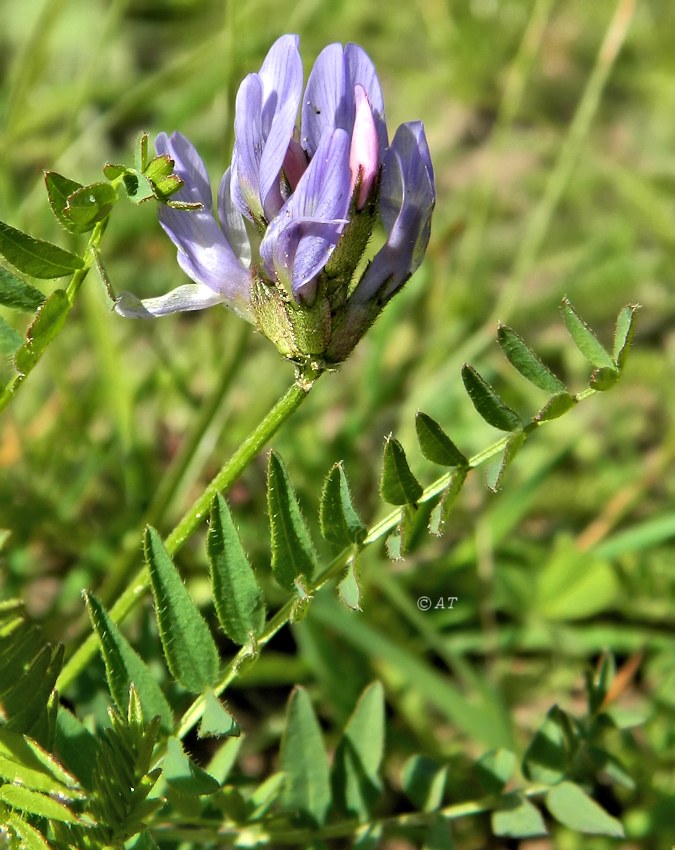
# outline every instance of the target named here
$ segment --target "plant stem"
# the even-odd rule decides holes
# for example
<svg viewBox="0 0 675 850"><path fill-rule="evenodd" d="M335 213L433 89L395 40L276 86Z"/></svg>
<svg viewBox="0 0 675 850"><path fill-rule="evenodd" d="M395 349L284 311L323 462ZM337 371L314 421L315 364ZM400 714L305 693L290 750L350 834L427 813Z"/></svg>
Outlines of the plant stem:
<svg viewBox="0 0 675 850"><path fill-rule="evenodd" d="M215 493L226 491L287 419L293 414L304 400L321 373L319 369L309 367L300 373L293 384L242 443L184 515L165 540L166 549L170 555L174 555L206 517ZM109 611L114 622L120 622L137 604L149 588L149 575L147 567L142 567ZM98 644L96 637L92 634L83 643L64 666L55 687L61 692L70 685L89 662L97 650Z"/></svg>

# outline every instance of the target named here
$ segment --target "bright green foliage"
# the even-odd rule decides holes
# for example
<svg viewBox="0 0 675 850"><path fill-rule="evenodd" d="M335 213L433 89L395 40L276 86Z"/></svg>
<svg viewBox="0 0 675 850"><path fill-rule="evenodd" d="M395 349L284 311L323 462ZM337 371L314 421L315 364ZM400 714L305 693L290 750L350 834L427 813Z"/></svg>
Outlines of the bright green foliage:
<svg viewBox="0 0 675 850"><path fill-rule="evenodd" d="M442 805L446 787L448 771L447 766L439 764L436 760L424 755L413 755L408 759L403 767L401 778L402 786L406 795L420 811L431 812L439 809Z"/></svg>
<svg viewBox="0 0 675 850"><path fill-rule="evenodd" d="M193 602L157 531L152 528L147 528L144 540L144 551L150 575L160 636L168 666L175 679L187 690L198 693L214 683L218 675L219 661L218 652L208 626Z"/></svg>
<svg viewBox="0 0 675 850"><path fill-rule="evenodd" d="M234 718L227 710L220 700L210 691L206 691L205 696L205 707L199 728L199 737L240 736L240 731L239 726Z"/></svg>
<svg viewBox="0 0 675 850"><path fill-rule="evenodd" d="M27 312L35 312L44 301L45 297L42 292L19 278L0 265L0 305Z"/></svg>
<svg viewBox="0 0 675 850"><path fill-rule="evenodd" d="M46 171L44 176L49 202L53 212L58 221L70 232L77 232L73 223L65 211L69 196L74 192L82 188L82 184L76 182L54 171Z"/></svg>
<svg viewBox="0 0 675 850"><path fill-rule="evenodd" d="M0 803L10 806L26 814L30 814L35 816L68 823L77 823L78 819L66 805L42 793L17 785L0 785Z"/></svg>
<svg viewBox="0 0 675 850"><path fill-rule="evenodd" d="M342 463L336 463L331 469L324 482L321 498L320 509L320 517L321 533L326 540L337 545L346 546L353 544L360 545L365 538L367 530L353 505L347 479Z"/></svg>
<svg viewBox="0 0 675 850"><path fill-rule="evenodd" d="M59 333L65 324L71 305L65 290L57 289L42 304L28 330L26 340L16 352L14 358L15 364L18 371L25 374L31 370L47 346Z"/></svg>
<svg viewBox="0 0 675 850"><path fill-rule="evenodd" d="M561 307L565 323L569 332L580 351L592 365L599 369L607 369L616 371L616 364L610 355L597 338L591 329L581 318L567 298L564 298Z"/></svg>
<svg viewBox="0 0 675 850"><path fill-rule="evenodd" d="M546 805L550 813L562 824L576 831L588 834L594 834L607 835L613 837L624 837L624 831L620 822L610 815L582 790L578 785L566 781L554 786L546 795Z"/></svg>
<svg viewBox="0 0 675 850"><path fill-rule="evenodd" d="M268 472L268 489L267 493L271 535L271 564L274 575L280 585L288 591L309 583L313 578L316 568L317 557L308 531L302 516L298 502L282 460L275 452L271 452L269 457Z"/></svg>
<svg viewBox="0 0 675 850"><path fill-rule="evenodd" d="M338 591L341 599L347 606L353 610L361 610L361 588L359 578L358 556L354 555L348 562L343 576L338 585Z"/></svg>
<svg viewBox="0 0 675 850"><path fill-rule="evenodd" d="M425 458L439 465L451 467L464 467L468 465L467 459L444 432L438 423L425 413L418 411L415 421L417 436L421 451Z"/></svg>
<svg viewBox="0 0 675 850"><path fill-rule="evenodd" d="M37 278L52 279L70 275L84 264L80 257L50 243L35 238L0 221L0 255L4 256L8 261L20 271Z"/></svg>
<svg viewBox="0 0 675 850"><path fill-rule="evenodd" d="M210 524L207 545L214 604L222 629L232 641L243 646L264 627L266 612L264 598L243 548L226 502L218 493L212 502Z"/></svg>
<svg viewBox="0 0 675 850"><path fill-rule="evenodd" d="M518 414L509 407L498 395L494 390L471 365L465 364L462 368L462 378L467 392L476 410L484 420L494 427L504 431L511 431L522 427L523 423Z"/></svg>
<svg viewBox="0 0 675 850"><path fill-rule="evenodd" d="M93 628L99 640L109 688L118 710L123 711L128 704L130 688L133 683L145 715L150 717L159 716L163 727L167 732L173 728L173 713L153 674L138 654L131 646L96 597L88 592L85 597Z"/></svg>
<svg viewBox="0 0 675 850"><path fill-rule="evenodd" d="M481 786L489 793L500 793L512 777L517 767L517 757L512 751L502 748L498 748L483 755L476 763L475 769Z"/></svg>
<svg viewBox="0 0 675 850"><path fill-rule="evenodd" d="M525 776L533 781L550 784L561 781L572 767L572 762L576 747L575 731L572 719L560 707L555 706L550 709L544 722L535 735L524 755L522 768Z"/></svg>
<svg viewBox="0 0 675 850"><path fill-rule="evenodd" d="M491 823L494 834L498 836L521 838L546 835L547 831L543 818L539 810L528 800L521 795L514 792L501 798L496 809L491 816Z"/></svg>
<svg viewBox="0 0 675 850"><path fill-rule="evenodd" d="M384 500L391 504L397 505L414 504L422 495L423 489L410 470L403 447L393 436L389 435L385 443L382 474L380 485L380 492Z"/></svg>
<svg viewBox="0 0 675 850"><path fill-rule="evenodd" d="M118 199L116 191L110 183L104 182L98 182L78 188L70 194L63 212L64 216L71 224L70 231L77 233L83 233L92 230L95 225L109 216Z"/></svg>
<svg viewBox="0 0 675 850"><path fill-rule="evenodd" d="M328 762L319 724L306 691L298 686L292 693L288 706L286 723L281 746L281 768L285 777L282 805L286 811L297 814L302 821L318 826L324 824L331 802L331 792Z"/></svg>
<svg viewBox="0 0 675 850"><path fill-rule="evenodd" d="M27 736L12 732L3 727L0 731L0 780L10 783L18 783L25 788L46 794L52 794L66 800L74 800L82 797L76 779L69 773L47 752L36 742Z"/></svg>
<svg viewBox="0 0 675 850"><path fill-rule="evenodd" d="M171 788L181 794L192 796L210 795L219 790L220 786L219 782L195 764L185 753L180 741L174 737L168 739L167 752L162 764L164 777Z"/></svg>
<svg viewBox="0 0 675 850"><path fill-rule="evenodd" d="M381 683L375 681L364 690L346 726L336 749L332 776L333 791L337 804L344 813L355 817L361 822L366 822L371 817L382 790L380 771L384 754L385 736L384 693Z"/></svg>
<svg viewBox="0 0 675 850"><path fill-rule="evenodd" d="M507 358L517 371L536 386L549 394L557 394L566 392L566 387L550 370L516 332L506 325L500 324L498 328L498 341Z"/></svg>

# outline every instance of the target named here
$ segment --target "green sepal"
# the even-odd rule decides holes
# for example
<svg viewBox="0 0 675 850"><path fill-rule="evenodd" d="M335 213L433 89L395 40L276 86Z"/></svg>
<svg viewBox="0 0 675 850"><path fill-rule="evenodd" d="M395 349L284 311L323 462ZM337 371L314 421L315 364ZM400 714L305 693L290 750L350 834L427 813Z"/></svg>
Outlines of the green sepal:
<svg viewBox="0 0 675 850"><path fill-rule="evenodd" d="M342 463L338 462L332 467L325 480L322 491L320 507L320 524L322 536L329 542L343 547L355 544L359 547L363 542L367 533L367 529L353 506L349 486Z"/></svg>
<svg viewBox="0 0 675 850"><path fill-rule="evenodd" d="M268 473L268 509L270 521L272 557L271 562L273 574L280 585L288 590L297 590L310 584L316 569L317 557L307 528L285 467L279 455L272 451L269 456Z"/></svg>
<svg viewBox="0 0 675 850"><path fill-rule="evenodd" d="M24 273L40 279L53 279L71 275L84 265L82 258L51 243L37 239L5 223L0 220L0 255L4 256L15 268Z"/></svg>
<svg viewBox="0 0 675 850"><path fill-rule="evenodd" d="M393 505L415 504L424 492L422 487L410 470L403 446L390 434L385 441L382 475L380 485L380 493L385 501Z"/></svg>
<svg viewBox="0 0 675 850"><path fill-rule="evenodd" d="M464 467L468 465L468 460L463 453L459 450L437 422L425 413L420 411L416 416L415 423L417 436L421 451L425 458L436 464L449 467Z"/></svg>
<svg viewBox="0 0 675 850"><path fill-rule="evenodd" d="M498 342L508 360L520 374L540 389L551 394L556 394L566 392L566 388L562 381L544 364L538 356L515 331L506 325L500 324L498 328Z"/></svg>
<svg viewBox="0 0 675 850"><path fill-rule="evenodd" d="M468 394L477 412L487 423L500 430L507 431L514 431L523 427L523 422L519 415L508 406L478 372L470 364L465 364L462 369L462 378Z"/></svg>
<svg viewBox="0 0 675 850"><path fill-rule="evenodd" d="M160 637L168 666L175 679L188 691L199 693L216 682L219 669L219 655L209 628L190 596L157 531L149 526L144 535L144 552L149 571Z"/></svg>
<svg viewBox="0 0 675 850"><path fill-rule="evenodd" d="M167 154L157 156L148 163L144 170L144 172L148 179L155 183L174 174L175 161Z"/></svg>

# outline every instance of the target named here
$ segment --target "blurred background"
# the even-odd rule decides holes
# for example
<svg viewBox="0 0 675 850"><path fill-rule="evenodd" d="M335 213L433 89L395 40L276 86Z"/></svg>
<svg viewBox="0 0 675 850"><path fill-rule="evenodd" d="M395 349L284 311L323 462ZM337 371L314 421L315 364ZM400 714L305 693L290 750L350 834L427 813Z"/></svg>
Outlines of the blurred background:
<svg viewBox="0 0 675 850"><path fill-rule="evenodd" d="M440 541L427 535L404 561L390 563L380 545L369 548L361 562L364 614L350 615L330 591L319 594L306 621L278 637L232 695L230 705L248 735L247 770L264 776L276 751L284 704L292 682L306 682L329 729L344 722L361 688L376 675L384 682L391 713L388 770L394 811L398 770L408 754L420 751L451 764L447 800L465 798L469 759L496 745L521 750L552 704L581 712L583 675L607 648L635 673L617 702L614 750L636 782L634 789L595 789L607 811L624 818L629 839L610 846L660 848L673 839L675 654L672 626L675 579L674 450L675 296L675 5L665 0L538 0L250 0L240 4L202 0L0 0L0 220L67 247L77 247L50 214L41 172L53 169L82 184L100 179L105 161L132 163L137 133L180 130L198 146L216 186L231 154L234 97L242 76L257 69L273 40L286 31L299 33L306 76L321 47L333 41L361 43L376 63L384 92L390 137L402 120L424 120L435 167L438 200L426 262L339 371L321 379L305 404L274 439L315 530L319 480L342 458L360 511L371 522L384 512L377 491L383 439L391 431L404 443L413 469L426 485L438 474L418 453L413 418L419 408L436 418L467 455L486 447L499 435L476 416L461 384L460 367L469 359L524 416L534 415L545 398L510 369L494 342L498 320L510 323L575 391L585 387L589 370L567 335L557 307L565 293L608 346L617 312L626 302L642 305L633 353L621 384L538 431L507 473L502 493L490 494L479 471L470 478ZM101 282L91 273L69 323L0 421L0 527L12 531L0 557L2 598L20 594L54 640L80 640L83 586L96 589L108 602L138 566L140 531L148 520L167 533L199 490L293 379L293 370L264 338L221 308L147 323L127 321L109 312ZM157 295L185 281L152 206L118 205L104 239L103 258L114 290ZM232 489L228 500L271 601L283 598L269 578L264 454ZM178 560L198 600L207 603L204 548L199 534ZM458 827L458 847L508 846L483 837L486 824L475 818ZM147 609L130 631L149 659L160 657ZM604 848L610 840L574 836L560 827L547 848ZM70 697L95 705L102 672L96 665ZM453 609L419 613L418 596L459 598ZM11 363L1 354L0 376L8 378ZM1 313L23 332L21 315Z"/></svg>

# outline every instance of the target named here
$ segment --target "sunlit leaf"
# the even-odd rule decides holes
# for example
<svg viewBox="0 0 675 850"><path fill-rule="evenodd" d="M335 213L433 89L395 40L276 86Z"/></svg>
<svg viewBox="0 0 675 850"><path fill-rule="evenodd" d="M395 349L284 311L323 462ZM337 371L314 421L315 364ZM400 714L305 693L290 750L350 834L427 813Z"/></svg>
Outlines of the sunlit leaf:
<svg viewBox="0 0 675 850"><path fill-rule="evenodd" d="M257 635L264 627L266 612L264 598L243 548L226 502L218 493L213 501L207 544L214 603L220 624L227 636L235 643L243 645L249 641L251 634Z"/></svg>
<svg viewBox="0 0 675 850"><path fill-rule="evenodd" d="M200 692L214 683L218 675L219 658L217 649L207 624L192 600L157 531L149 526L144 536L144 551L149 570L160 636L168 666L176 680L188 691Z"/></svg>
<svg viewBox="0 0 675 850"><path fill-rule="evenodd" d="M64 804L49 796L18 785L5 784L0 787L0 802L26 813L63 822L75 823L79 820Z"/></svg>
<svg viewBox="0 0 675 850"><path fill-rule="evenodd" d="M493 389L471 365L465 364L462 369L462 378L468 394L476 410L483 419L494 427L504 431L514 431L522 427L523 423L519 415L504 402Z"/></svg>
<svg viewBox="0 0 675 850"><path fill-rule="evenodd" d="M219 737L223 736L236 737L240 736L240 729L235 719L212 691L206 691L205 696L205 706L199 728L199 737Z"/></svg>
<svg viewBox="0 0 675 850"><path fill-rule="evenodd" d="M164 778L169 786L181 794L192 796L210 795L220 790L220 783L192 761L184 752L181 742L176 737L169 737L167 744L167 753L162 764Z"/></svg>
<svg viewBox="0 0 675 850"><path fill-rule="evenodd" d="M292 590L309 583L315 573L317 558L313 545L285 467L281 459L275 452L271 452L269 457L268 474L268 507L270 520L272 552L272 570L279 584L287 590Z"/></svg>
<svg viewBox="0 0 675 850"><path fill-rule="evenodd" d="M597 834L615 837L624 837L624 830L620 822L615 818L611 816L591 798L577 785L568 781L564 781L550 789L546 797L546 806L553 817L565 826L576 831L588 834Z"/></svg>
<svg viewBox="0 0 675 850"><path fill-rule="evenodd" d="M542 815L538 808L526 798L515 792L501 797L496 808L491 815L491 821L493 833L498 836L521 838L546 835L547 831Z"/></svg>
<svg viewBox="0 0 675 850"><path fill-rule="evenodd" d="M423 489L409 468L404 449L396 439L389 435L385 443L380 491L383 499L387 502L395 505L414 504L422 495Z"/></svg>
<svg viewBox="0 0 675 850"><path fill-rule="evenodd" d="M0 221L0 255L4 256L8 261L20 271L37 278L52 279L70 275L75 271L83 267L83 259L53 244L33 237Z"/></svg>

